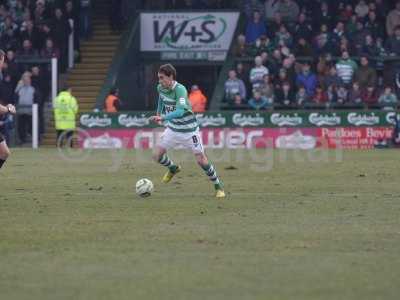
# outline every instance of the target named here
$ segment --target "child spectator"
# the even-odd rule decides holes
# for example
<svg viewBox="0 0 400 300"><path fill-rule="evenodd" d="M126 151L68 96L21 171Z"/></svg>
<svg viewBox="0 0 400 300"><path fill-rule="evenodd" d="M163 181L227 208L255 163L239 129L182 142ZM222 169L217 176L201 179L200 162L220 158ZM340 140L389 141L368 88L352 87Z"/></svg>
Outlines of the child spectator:
<svg viewBox="0 0 400 300"><path fill-rule="evenodd" d="M337 103L340 104L344 104L348 102L348 91L346 87L342 85L338 87L337 94Z"/></svg>
<svg viewBox="0 0 400 300"><path fill-rule="evenodd" d="M384 90L384 91L380 96L378 100L379 103L384 110L390 110L394 109L397 105L398 101L397 96L392 92L392 88L389 86L387 86Z"/></svg>
<svg viewBox="0 0 400 300"><path fill-rule="evenodd" d="M312 99L315 104L325 104L328 100L327 96L322 87L323 86L318 85L316 88L316 91L313 98Z"/></svg>
<svg viewBox="0 0 400 300"><path fill-rule="evenodd" d="M255 90L253 93L253 97L249 100L248 105L252 108L256 110L264 109L268 107L272 106L272 102L268 102L268 100L264 97L263 97L259 91Z"/></svg>
<svg viewBox="0 0 400 300"><path fill-rule="evenodd" d="M305 104L308 103L310 98L308 96L306 92L306 90L304 86L300 86L296 95L296 105L300 107L301 107Z"/></svg>

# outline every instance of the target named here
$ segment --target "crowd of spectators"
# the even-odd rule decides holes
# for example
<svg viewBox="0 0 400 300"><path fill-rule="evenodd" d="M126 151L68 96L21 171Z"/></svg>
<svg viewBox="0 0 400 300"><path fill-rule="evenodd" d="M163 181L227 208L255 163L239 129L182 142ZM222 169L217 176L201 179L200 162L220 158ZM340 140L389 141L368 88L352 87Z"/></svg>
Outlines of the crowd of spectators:
<svg viewBox="0 0 400 300"><path fill-rule="evenodd" d="M234 42L233 53L236 57L236 67L229 72L229 77L225 84L225 107L265 109L276 107L291 108L320 106L329 107L383 107L389 109L397 106L400 86L400 28L400 2L379 0L339 0L335 1L317 0L313 1L299 0L251 0L242 2L241 8L247 18L243 31ZM386 76L383 69L392 71ZM385 61L391 61L390 66L386 65Z"/></svg>

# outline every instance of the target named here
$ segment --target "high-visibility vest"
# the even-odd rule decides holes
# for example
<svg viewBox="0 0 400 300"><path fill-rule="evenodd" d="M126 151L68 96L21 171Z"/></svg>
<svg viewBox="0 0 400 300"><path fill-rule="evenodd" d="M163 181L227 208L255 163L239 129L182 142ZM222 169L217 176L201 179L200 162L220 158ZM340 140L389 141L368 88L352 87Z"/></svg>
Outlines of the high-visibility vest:
<svg viewBox="0 0 400 300"><path fill-rule="evenodd" d="M54 108L55 126L57 130L71 130L76 128L75 120L78 110L78 105L75 97L73 97L68 91L63 91L56 97L53 104Z"/></svg>

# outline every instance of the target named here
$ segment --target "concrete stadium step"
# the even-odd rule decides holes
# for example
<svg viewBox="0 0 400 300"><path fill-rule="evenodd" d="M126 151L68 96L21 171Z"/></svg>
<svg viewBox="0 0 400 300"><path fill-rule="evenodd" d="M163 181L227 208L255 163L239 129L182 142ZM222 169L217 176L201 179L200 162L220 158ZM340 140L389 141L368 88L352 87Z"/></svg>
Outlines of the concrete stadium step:
<svg viewBox="0 0 400 300"><path fill-rule="evenodd" d="M109 27L109 21L108 17L109 7L107 1L102 2L95 2L97 7L94 12L93 25L94 33L92 39L81 43L81 51L82 61L75 65L74 69L69 72L67 80L68 85L72 87L72 93L78 99L79 113L92 112L95 105L96 99L106 79L110 64L116 51L120 41L121 35L113 33ZM46 133L42 136L41 145L47 147L55 147L56 143L56 134L53 114L46 123Z"/></svg>
<svg viewBox="0 0 400 300"><path fill-rule="evenodd" d="M76 86L82 84L83 81L85 85L85 86L89 87L90 86L100 86L103 84L103 80L89 79L88 80L89 76L86 80L86 78L76 79L68 79L68 81L67 81L70 86L74 85Z"/></svg>
<svg viewBox="0 0 400 300"><path fill-rule="evenodd" d="M94 80L104 82L104 80L106 77L106 75L104 74L94 74L96 73L90 74L84 74L86 73L80 74L76 73L74 74L70 74L69 77L68 82L80 82L84 78L86 77L91 79L89 80Z"/></svg>

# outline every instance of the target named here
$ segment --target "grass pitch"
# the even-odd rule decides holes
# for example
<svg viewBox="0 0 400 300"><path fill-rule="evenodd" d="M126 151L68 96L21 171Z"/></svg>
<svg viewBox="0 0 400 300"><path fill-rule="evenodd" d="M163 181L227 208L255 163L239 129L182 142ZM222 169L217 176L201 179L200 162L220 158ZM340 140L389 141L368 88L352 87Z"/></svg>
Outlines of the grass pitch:
<svg viewBox="0 0 400 300"><path fill-rule="evenodd" d="M250 154L243 151L214 152L209 153L225 183L228 199L221 201L214 199L211 184L189 156L176 152L172 157L182 162L183 170L169 185L160 184L164 169L151 162L149 152L135 152L95 151L78 163L75 158L64 159L56 150L38 150L16 149L0 174L0 299L97 299L308 299L398 299L400 292L400 167L398 151L302 152L260 151ZM151 179L155 185L153 197L139 199L133 192L135 181L143 177Z"/></svg>

